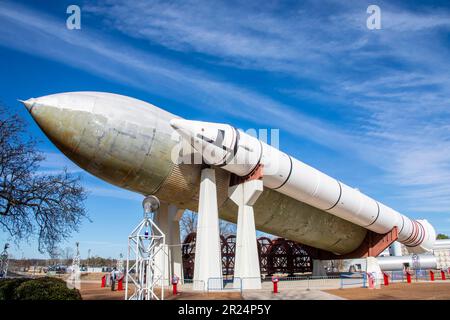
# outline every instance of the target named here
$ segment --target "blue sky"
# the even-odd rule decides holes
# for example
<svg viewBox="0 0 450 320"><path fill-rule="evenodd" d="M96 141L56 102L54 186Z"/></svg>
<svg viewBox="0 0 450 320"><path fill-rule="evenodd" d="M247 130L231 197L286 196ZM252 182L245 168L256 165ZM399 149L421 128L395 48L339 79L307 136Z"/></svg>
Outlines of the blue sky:
<svg viewBox="0 0 450 320"><path fill-rule="evenodd" d="M55 171L67 166L70 170L81 175L90 194L87 205L92 222L85 221L64 248L80 240L81 254L86 256L88 248L95 254L113 257L125 252L127 235L141 217L141 196L111 186L84 172L59 153L38 128L26 111L16 100L60 92L86 90L115 92L147 101L185 118L229 123L242 128L280 128L280 148L290 154L413 218L427 218L441 233L450 233L450 9L446 2L354 1L195 1L108 1L0 1L0 100L8 106L15 109L26 119L30 133L41 141L39 147L47 156L42 171ZM366 26L367 6L376 3L381 9L381 30L369 30ZM81 30L68 30L66 9L71 3L81 6ZM36 243L30 242L11 248L14 256L39 257ZM0 233L0 242L7 241L7 235Z"/></svg>

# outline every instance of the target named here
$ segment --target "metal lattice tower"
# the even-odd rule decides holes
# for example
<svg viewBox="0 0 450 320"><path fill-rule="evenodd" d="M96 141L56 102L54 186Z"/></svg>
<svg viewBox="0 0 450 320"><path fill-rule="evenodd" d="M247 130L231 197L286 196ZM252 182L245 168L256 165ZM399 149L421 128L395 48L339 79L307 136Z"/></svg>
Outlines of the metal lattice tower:
<svg viewBox="0 0 450 320"><path fill-rule="evenodd" d="M123 273L124 269L124 266L123 255L124 254L120 253L119 258L117 261L117 265L116 267L118 272Z"/></svg>
<svg viewBox="0 0 450 320"><path fill-rule="evenodd" d="M4 249L0 256L0 279L5 278L7 277L8 267L9 262L9 258L8 251L9 245L7 242L4 247Z"/></svg>
<svg viewBox="0 0 450 320"><path fill-rule="evenodd" d="M128 250L126 266L126 277L125 300L164 300L164 263L158 264L157 256L164 252L165 244L165 235L153 221L153 216L156 214L160 204L158 198L152 196L148 196L143 200L144 215L143 219L128 237ZM129 287L134 291L130 296L128 293Z"/></svg>
<svg viewBox="0 0 450 320"><path fill-rule="evenodd" d="M76 254L74 255L72 264L71 269L71 273L68 279L67 278L67 283L69 288L75 288L80 289L80 278L81 274L80 265L80 257L79 246L79 242L76 242Z"/></svg>
<svg viewBox="0 0 450 320"><path fill-rule="evenodd" d="M72 266L72 270L80 271L80 257L79 246L79 242L76 242L76 253L73 259Z"/></svg>

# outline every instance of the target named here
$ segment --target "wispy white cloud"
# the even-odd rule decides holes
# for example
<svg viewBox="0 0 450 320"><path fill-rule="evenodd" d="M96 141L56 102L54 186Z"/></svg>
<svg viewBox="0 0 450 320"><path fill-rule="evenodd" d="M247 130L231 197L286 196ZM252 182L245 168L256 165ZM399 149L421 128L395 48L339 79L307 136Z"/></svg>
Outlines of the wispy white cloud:
<svg viewBox="0 0 450 320"><path fill-rule="evenodd" d="M137 201L142 202L144 197L136 193L115 187L112 186L102 187L88 184L85 189L87 190L91 196L100 197L104 197L118 199Z"/></svg>
<svg viewBox="0 0 450 320"><path fill-rule="evenodd" d="M307 1L290 10L283 10L283 2L246 3L188 1L182 2L109 0L82 6L83 11L103 20L105 26L181 54L193 54L194 60L210 65L240 70L252 69L269 71L292 80L289 88L275 83L273 88L299 102L311 101L330 105L329 110L345 118L344 122L337 124L310 116L298 108L282 103L259 92L208 72L134 48L100 33L85 31L79 33L66 31L53 17L10 4L0 12L0 40L3 45L49 58L158 94L169 91L173 99L189 100L192 107L214 109L235 118L244 118L260 125L278 127L289 133L358 157L382 170L384 177L379 177L390 187L391 198L404 202L404 208L419 211L445 212L449 210L450 160L450 77L449 48L445 40L450 28L450 12L442 10L413 11L384 2L379 3L382 10L382 30L370 31L365 28L367 2L330 1L319 4Z"/></svg>
<svg viewBox="0 0 450 320"><path fill-rule="evenodd" d="M205 3L196 0L177 3L162 1L138 1L131 3L119 0L112 0L84 7L87 11L107 21L109 25L130 36L144 39L172 50L195 53L210 63L225 64L240 68L252 68L280 72L299 79L308 79L317 84L311 89L305 88L291 89L281 88L282 92L304 99L309 99L337 105L342 108L341 112L354 115L346 125L356 134L351 140L348 132L333 130L331 134L330 127L320 127L322 123L303 118L301 113L282 118L287 127L296 128L295 123L310 124L304 132L314 132L318 141L329 141L330 134L336 136L337 145L356 154L384 171L387 182L398 187L392 198L400 197L409 203L404 205L416 211L448 211L450 194L446 186L450 185L450 80L449 48L444 39L450 30L450 11L434 9L413 11L384 2L380 4L382 11L382 31L368 31L365 26L367 4L363 2L349 3L331 1L321 4L321 8L309 1L290 10L282 10L283 3L237 5L224 2ZM267 104L267 114L280 113L278 104ZM245 94L238 99L249 100L249 95ZM251 104L260 105L257 101L250 98Z"/></svg>
<svg viewBox="0 0 450 320"><path fill-rule="evenodd" d="M102 247L115 248L123 248L124 246L125 245L120 243L116 243L105 241L79 241L81 245L88 246ZM95 253L94 254L95 256Z"/></svg>
<svg viewBox="0 0 450 320"><path fill-rule="evenodd" d="M184 102L188 97L192 108L209 109L231 115L237 118L246 118L263 125L282 128L295 135L310 139L327 146L338 148L338 142L344 140L348 146L353 145L352 138L342 130L320 120L309 116L290 106L278 102L257 92L243 88L217 78L203 71L183 66L177 63L131 47L95 33L87 32L78 33L67 30L52 17L26 8L10 5L4 7L0 14L3 18L0 22L1 31L0 36L1 44L19 50L53 59L114 80L130 84L154 93L170 92L170 96ZM298 130L292 121L303 122L302 130ZM314 130L316 135L310 135ZM15 30L11 34L8 30Z"/></svg>
<svg viewBox="0 0 450 320"><path fill-rule="evenodd" d="M81 168L76 165L61 153L49 152L44 152L43 155L45 158L40 164L40 172L50 174L54 174L61 173L65 169L71 173L75 173L84 172Z"/></svg>

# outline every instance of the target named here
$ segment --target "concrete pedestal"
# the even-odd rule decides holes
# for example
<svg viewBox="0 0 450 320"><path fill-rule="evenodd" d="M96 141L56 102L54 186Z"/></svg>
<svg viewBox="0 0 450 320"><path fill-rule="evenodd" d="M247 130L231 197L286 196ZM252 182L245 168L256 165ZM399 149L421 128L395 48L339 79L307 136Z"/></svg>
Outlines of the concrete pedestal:
<svg viewBox="0 0 450 320"><path fill-rule="evenodd" d="M251 180L229 188L229 196L232 201L237 204L238 208L237 234L236 239L235 259L234 270L234 287L244 289L261 289L260 265L257 247L256 234L253 205L263 191L263 184L262 180Z"/></svg>
<svg viewBox="0 0 450 320"><path fill-rule="evenodd" d="M383 274L376 257L367 257L366 260L366 272L369 273L373 274L375 277L375 287L379 288L381 284L381 281L383 281Z"/></svg>
<svg viewBox="0 0 450 320"><path fill-rule="evenodd" d="M210 290L219 290L223 288L221 248L219 230L219 225L215 171L214 169L207 168L202 170L201 175L197 228L194 271L194 278L193 289L204 291L208 289L208 281L210 281Z"/></svg>
<svg viewBox="0 0 450 320"><path fill-rule="evenodd" d="M166 203L161 203L160 208L155 217L154 221L165 235L166 237L166 243L164 247L156 256L156 263L160 266L164 265L164 281L165 285L170 285L171 279L174 275L178 276L181 282L183 281L183 271L180 234L179 221L183 213L183 210L179 209L174 205L170 205Z"/></svg>
<svg viewBox="0 0 450 320"><path fill-rule="evenodd" d="M312 275L315 276L326 276L327 274L326 270L327 264L327 262L323 260L313 260L313 271Z"/></svg>

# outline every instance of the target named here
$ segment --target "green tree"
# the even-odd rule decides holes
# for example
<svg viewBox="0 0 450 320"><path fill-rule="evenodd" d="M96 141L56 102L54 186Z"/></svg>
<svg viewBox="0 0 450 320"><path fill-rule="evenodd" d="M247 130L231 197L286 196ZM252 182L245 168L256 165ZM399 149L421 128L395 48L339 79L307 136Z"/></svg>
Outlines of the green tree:
<svg viewBox="0 0 450 320"><path fill-rule="evenodd" d="M437 233L436 239L439 240L446 239L450 239L450 237L448 235L439 233L438 235Z"/></svg>

